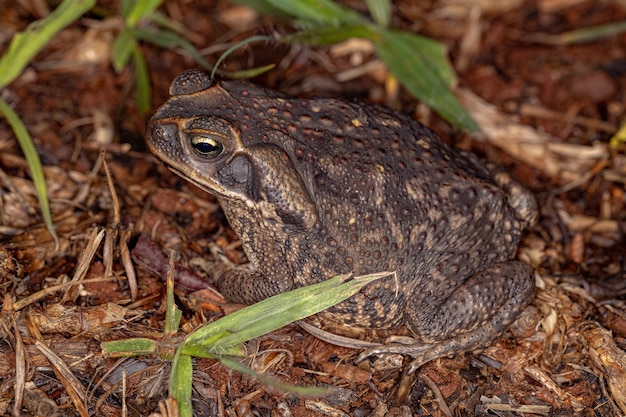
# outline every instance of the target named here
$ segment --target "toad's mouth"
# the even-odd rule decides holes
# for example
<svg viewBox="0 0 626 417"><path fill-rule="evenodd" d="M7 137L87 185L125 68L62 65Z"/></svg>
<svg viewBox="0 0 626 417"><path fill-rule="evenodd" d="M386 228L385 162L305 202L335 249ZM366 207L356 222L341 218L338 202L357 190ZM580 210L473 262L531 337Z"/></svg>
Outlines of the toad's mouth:
<svg viewBox="0 0 626 417"><path fill-rule="evenodd" d="M219 198L230 199L240 199L237 194L228 190L212 179L204 176L201 181L190 170L180 167L180 164L174 164L160 156L156 156L159 161L172 172L206 192Z"/></svg>

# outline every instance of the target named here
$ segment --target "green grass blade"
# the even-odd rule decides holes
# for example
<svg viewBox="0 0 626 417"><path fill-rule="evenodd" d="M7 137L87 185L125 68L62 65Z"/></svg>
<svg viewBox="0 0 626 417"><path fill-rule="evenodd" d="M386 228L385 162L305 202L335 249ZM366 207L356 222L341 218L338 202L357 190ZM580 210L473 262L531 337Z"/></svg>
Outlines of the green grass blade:
<svg viewBox="0 0 626 417"><path fill-rule="evenodd" d="M174 293L174 281L168 277L166 281L166 307L164 329L164 335L175 335L178 331L182 315L182 311L178 308L175 302Z"/></svg>
<svg viewBox="0 0 626 417"><path fill-rule="evenodd" d="M383 27L387 27L389 25L391 16L391 0L366 0L367 5L370 13L374 21L378 24Z"/></svg>
<svg viewBox="0 0 626 417"><path fill-rule="evenodd" d="M379 36L378 32L369 24L345 25L340 28L332 27L318 27L307 29L279 38L279 42L294 43L303 43L317 45L329 45L341 42L351 38L362 38L369 39L373 41L377 40Z"/></svg>
<svg viewBox="0 0 626 417"><path fill-rule="evenodd" d="M210 79L213 80L214 78L215 72L225 58L237 49L250 43L262 41L268 41L271 39L267 36L257 35L258 36L253 36L243 40L232 46L222 53L216 62L212 71L211 70Z"/></svg>
<svg viewBox="0 0 626 417"><path fill-rule="evenodd" d="M185 342L183 352L188 353L185 347L195 348L212 353L220 353L222 350L270 332L288 324L324 310L352 296L371 281L390 275L390 272L352 279L348 279L344 276L337 277L315 284L277 295L231 314L199 329L190 334ZM217 339L212 336L220 333L224 335ZM208 339L212 343L205 343Z"/></svg>
<svg viewBox="0 0 626 417"><path fill-rule="evenodd" d="M249 7L255 10L261 14L268 14L276 16L285 18L290 16L290 14L286 13L270 4L270 2L265 0L231 0L231 2Z"/></svg>
<svg viewBox="0 0 626 417"><path fill-rule="evenodd" d="M557 36L559 43L563 45L577 43L591 42L611 36L619 34L626 31L626 21L611 23L578 29L562 33Z"/></svg>
<svg viewBox="0 0 626 417"><path fill-rule="evenodd" d="M181 36L176 33L166 30L151 30L136 28L132 30L137 39L148 42L163 48L170 49L177 47L185 49L196 62L208 71L212 71L213 67L200 53L191 43ZM219 71L220 74L236 79L248 78L256 76L268 71L274 67L274 64L264 66L240 71L232 72Z"/></svg>
<svg viewBox="0 0 626 417"><path fill-rule="evenodd" d="M176 352L172 365L169 382L169 395L177 400L180 417L193 417L192 406L192 391L193 369L193 365L191 356L182 353L180 346Z"/></svg>
<svg viewBox="0 0 626 417"><path fill-rule="evenodd" d="M119 73L125 68L132 53L137 44L134 38L132 30L126 27L115 39L112 48L112 63L115 71Z"/></svg>
<svg viewBox="0 0 626 417"><path fill-rule="evenodd" d="M143 115L147 114L151 107L151 86L149 73L146 62L139 45L135 44L133 51L133 57L136 87L135 85L137 106L140 113Z"/></svg>
<svg viewBox="0 0 626 417"><path fill-rule="evenodd" d="M120 5L120 12L122 16L126 16L130 14L130 11L133 6L134 1L136 0L121 0Z"/></svg>
<svg viewBox="0 0 626 417"><path fill-rule="evenodd" d="M285 293L274 296L228 315L206 326L201 327L189 335L186 341L187 345L199 344L204 347L204 341L209 340L213 343L217 340L212 337L216 334L231 334L238 331L242 325L245 327L253 325L260 321L267 322L267 318L274 313L281 315L289 306L281 301L291 302L295 299L309 298L336 286L341 282L339 276L317 284L304 287Z"/></svg>
<svg viewBox="0 0 626 417"><path fill-rule="evenodd" d="M219 73L230 78L235 79L247 79L255 77L269 71L275 67L275 64L268 64L260 67L243 70L231 72L219 71Z"/></svg>
<svg viewBox="0 0 626 417"><path fill-rule="evenodd" d="M50 15L45 18L32 23L23 31L14 36L5 53L0 60L0 90L5 87L18 77L33 58L58 32L78 18L94 6L96 0L64 0ZM58 248L59 242L52 221L44 176L40 160L30 136L19 118L5 102L0 101L0 111L8 121L28 162L40 205L44 221L48 230L54 239Z"/></svg>
<svg viewBox="0 0 626 417"><path fill-rule="evenodd" d="M166 15L157 10L151 15L150 20L159 27L163 29L171 31L179 34L184 37L193 34L193 31L188 28L181 22L176 21L170 18Z"/></svg>
<svg viewBox="0 0 626 417"><path fill-rule="evenodd" d="M145 338L129 338L131 339L115 340L101 343L103 355L114 358L119 357L124 357L154 354L158 349L158 343L153 340Z"/></svg>
<svg viewBox="0 0 626 417"><path fill-rule="evenodd" d="M457 83L456 75L448 60L447 51L444 45L439 42L433 40L422 36L410 33L390 30L392 38L401 38L405 42L413 49L414 53L418 54L422 61L442 80L444 85L448 88L452 88Z"/></svg>
<svg viewBox="0 0 626 417"><path fill-rule="evenodd" d="M610 149L614 150L621 145L625 143L626 143L626 119L625 119L618 130L611 138L609 144Z"/></svg>
<svg viewBox="0 0 626 417"><path fill-rule="evenodd" d="M21 120L18 116L4 100L0 99L0 112L7 120L15 135L28 163L33 181L36 190L44 221L49 232L55 241L57 248L59 243L57 235L53 225L48 198L44 174L39 156L31 138L26 128Z"/></svg>
<svg viewBox="0 0 626 417"><path fill-rule="evenodd" d="M266 0L266 2L278 10L291 16L298 20L309 23L322 24L334 26L338 26L342 24L347 24L364 23L368 21L365 18L353 10L342 6L330 0L300 0L296 1L274 0Z"/></svg>
<svg viewBox="0 0 626 417"><path fill-rule="evenodd" d="M130 28L134 28L140 20L149 17L161 4L164 0L136 0L132 1L129 1L130 4L126 6L123 10L126 26Z"/></svg>
<svg viewBox="0 0 626 417"><path fill-rule="evenodd" d="M401 84L414 95L427 104L448 121L463 129L470 131L478 131L478 127L463 107L449 89L453 72L449 69L449 65L433 45L433 41L414 35L392 30L382 30L380 39L375 44L376 51L392 73L397 77Z"/></svg>
<svg viewBox="0 0 626 417"><path fill-rule="evenodd" d="M15 35L11 41L7 50L0 60L0 89L2 89L20 75L25 67L40 50L62 29L74 21L91 8L95 4L95 0L64 0L50 15L45 18L32 23L22 32Z"/></svg>
<svg viewBox="0 0 626 417"><path fill-rule="evenodd" d="M155 45L163 48L170 49L178 47L182 48L189 53L192 58L199 64L207 70L211 71L213 67L188 40L173 32L164 29L158 30L153 30L138 28L133 29L134 36L138 39Z"/></svg>
<svg viewBox="0 0 626 417"><path fill-rule="evenodd" d="M231 334L227 332L223 333L217 334L207 339L202 341L202 343L186 344L184 347L184 353L193 357L208 358L215 358L219 356L244 357L247 353L244 344L237 344L225 346L223 343L218 344L214 343Z"/></svg>

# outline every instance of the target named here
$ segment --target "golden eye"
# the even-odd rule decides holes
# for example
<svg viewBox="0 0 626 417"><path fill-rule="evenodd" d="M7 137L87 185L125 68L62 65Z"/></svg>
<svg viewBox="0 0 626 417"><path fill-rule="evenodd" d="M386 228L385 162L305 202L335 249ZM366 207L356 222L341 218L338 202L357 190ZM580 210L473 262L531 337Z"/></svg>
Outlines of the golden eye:
<svg viewBox="0 0 626 417"><path fill-rule="evenodd" d="M195 136L191 138L191 145L196 154L203 157L210 158L214 158L222 154L224 150L223 144L216 140L210 137L204 136Z"/></svg>

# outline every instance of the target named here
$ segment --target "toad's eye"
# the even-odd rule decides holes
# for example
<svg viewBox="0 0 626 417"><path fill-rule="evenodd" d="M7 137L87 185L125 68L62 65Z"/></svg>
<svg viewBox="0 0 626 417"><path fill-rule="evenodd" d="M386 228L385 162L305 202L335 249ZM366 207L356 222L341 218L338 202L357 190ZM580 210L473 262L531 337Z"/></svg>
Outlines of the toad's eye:
<svg viewBox="0 0 626 417"><path fill-rule="evenodd" d="M210 137L204 136L195 136L191 138L191 145L196 154L199 156L207 158L214 158L222 154L224 150L223 144L216 140Z"/></svg>

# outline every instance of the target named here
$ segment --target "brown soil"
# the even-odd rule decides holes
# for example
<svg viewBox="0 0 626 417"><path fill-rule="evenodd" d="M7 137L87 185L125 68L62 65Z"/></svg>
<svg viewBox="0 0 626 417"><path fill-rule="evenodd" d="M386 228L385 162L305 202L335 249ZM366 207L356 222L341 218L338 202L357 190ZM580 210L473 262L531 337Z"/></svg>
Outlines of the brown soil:
<svg viewBox="0 0 626 417"><path fill-rule="evenodd" d="M517 255L537 269L538 297L513 327L486 351L435 360L408 377L401 368L354 363L358 351L328 344L292 325L248 343L250 367L287 383L335 387L330 396L305 398L283 393L206 359L194 362L194 409L197 415L256 416L460 416L483 415L617 416L626 414L626 281L625 276L626 162L622 148L610 149L608 143L626 117L626 34L617 34L586 43L558 44L558 34L583 27L626 20L626 5L617 1L572 0L394 1L392 26L426 35L447 44L459 76L458 95L485 133L471 138L447 124L403 91L391 88L385 68L368 64L377 58L359 43L328 47L289 46L272 43L250 45L226 59L225 70L237 70L275 63L277 68L253 81L299 96L332 95L386 103L418 117L450 142L503 165L537 194L541 209L541 221L527 232ZM210 245L216 243L234 263L246 260L214 199L167 171L146 150L143 135L147 118L137 113L130 66L118 74L111 68L109 47L121 24L93 13L60 33L1 95L13 106L31 132L45 168L55 225L61 240L58 249L44 227L27 166L6 120L0 118L0 290L4 293L0 323L0 414L13 413L16 392L24 392L22 415L122 415L122 403L131 415L164 414L169 363L151 356L115 360L103 356L100 342L131 337L159 338L165 311L165 283L160 279L169 251L175 250L178 266L196 270L197 260L210 257ZM169 1L160 9L192 32L191 40L213 62L230 44L255 34L286 33L290 25L225 2L207 0L195 2ZM154 107L166 100L169 84L180 70L198 66L183 52L142 45L152 78ZM209 289L193 293L178 290L176 299L183 312L181 335L224 314L219 295ZM5 50L13 35L44 14L39 1L22 1L0 8L0 51ZM363 2L349 1L349 5L364 11Z"/></svg>

